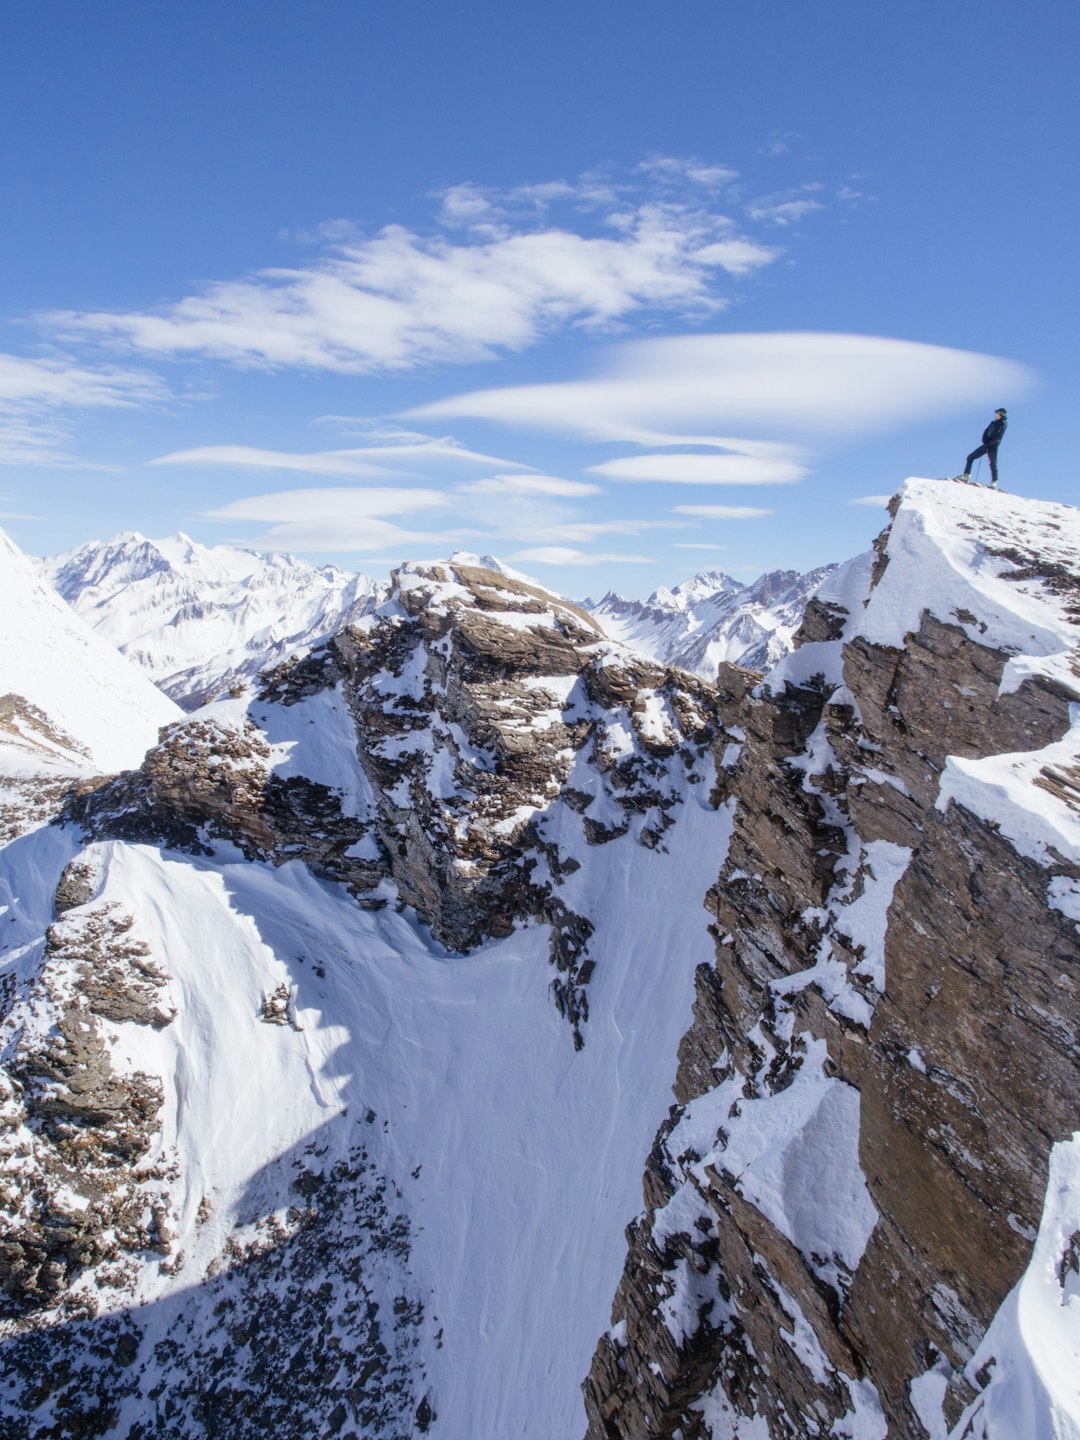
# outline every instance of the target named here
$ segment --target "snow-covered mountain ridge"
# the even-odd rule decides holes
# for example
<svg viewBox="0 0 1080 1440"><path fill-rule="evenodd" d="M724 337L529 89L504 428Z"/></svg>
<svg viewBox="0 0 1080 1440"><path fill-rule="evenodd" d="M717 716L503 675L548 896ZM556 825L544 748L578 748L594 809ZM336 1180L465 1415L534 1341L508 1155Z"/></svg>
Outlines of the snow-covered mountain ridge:
<svg viewBox="0 0 1080 1440"><path fill-rule="evenodd" d="M403 567L380 605L229 697L165 726L160 742L118 777L85 764L34 818L15 806L0 861L1 1384L0 1415L12 1435L291 1436L723 1440L825 1435L861 1440L1072 1440L1080 1421L1080 901L1080 513L957 485L908 481L874 553L839 567L810 600L795 650L766 676L723 663L716 686L618 645L585 609L472 559ZM22 699L48 722L49 685L28 674Z"/></svg>
<svg viewBox="0 0 1080 1440"><path fill-rule="evenodd" d="M766 671L790 651L809 598L836 566L825 566L802 575L794 571L772 571L747 586L718 570L705 571L673 589L660 589L644 601L629 601L611 592L597 602L585 602L607 634L665 663L675 664L707 679L714 679L719 665L726 662Z"/></svg>
<svg viewBox="0 0 1080 1440"><path fill-rule="evenodd" d="M320 642L375 607L385 595L385 585L331 566L316 569L293 556L198 544L184 535L153 541L131 532L41 561L41 572L82 617L187 710L219 696L294 652ZM664 664L674 664L710 680L723 660L765 670L789 651L808 598L833 567L827 566L803 576L793 571L770 572L747 586L717 570L705 571L671 590L661 589L644 601L628 601L614 594L582 602L609 636ZM451 558L526 582L528 578L493 558L459 553Z"/></svg>
<svg viewBox="0 0 1080 1440"><path fill-rule="evenodd" d="M181 534L166 540L149 540L134 531L103 542L93 542L40 562L42 574L94 629L144 671L164 692L188 709L256 676L262 668L328 636L375 606L383 592L376 581L329 566L316 568L291 555L259 552L222 545L206 547Z"/></svg>
<svg viewBox="0 0 1080 1440"><path fill-rule="evenodd" d="M23 1433L43 1435L57 1412L93 1433L89 1397L116 1423L164 1434L368 1434L575 1434L583 1422L578 1388L615 1284L649 1137L666 1108L677 1038L688 1021L693 969L710 951L697 906L673 916L660 901L687 880L700 891L729 822L712 801L715 702L707 686L607 642L586 612L511 576L463 563L402 568L384 605L248 690L170 726L139 768L116 778L85 776L67 798L63 828L34 829L3 853L5 1017L6 1142L13 1179L0 1212L0 1278L10 1310L3 1359L21 1397L11 1412ZM45 1346L59 1378L46 1399L28 1383ZM213 1399L194 1421L180 1399L186 1376ZM587 1294L566 1314L565 1293L583 1282Z"/></svg>
<svg viewBox="0 0 1080 1440"><path fill-rule="evenodd" d="M681 1044L676 1109L661 1128L645 1174L646 1212L634 1226L625 1274L586 1389L590 1440L647 1435L921 1437L1063 1440L1080 1425L1080 899L1080 512L941 482L908 481L874 553L841 567L812 599L797 647L756 689L742 671L721 669L722 717L744 737L725 757L722 791L735 806L732 841L706 901L716 942L715 964L698 971L694 1022Z"/></svg>

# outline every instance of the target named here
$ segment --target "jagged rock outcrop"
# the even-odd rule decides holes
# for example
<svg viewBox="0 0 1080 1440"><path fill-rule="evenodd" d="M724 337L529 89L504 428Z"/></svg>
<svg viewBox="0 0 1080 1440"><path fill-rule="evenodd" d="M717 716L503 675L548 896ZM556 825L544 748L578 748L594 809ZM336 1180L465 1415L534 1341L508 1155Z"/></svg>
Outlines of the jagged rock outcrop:
<svg viewBox="0 0 1080 1440"><path fill-rule="evenodd" d="M554 995L580 1045L588 1012L590 918L569 909L559 895L560 882L582 864L554 835L561 805L581 815L587 842L600 845L632 830L642 845L659 846L681 799L670 772L673 756L692 775L719 738L710 687L686 674L648 661L607 642L588 613L524 581L473 564L455 563L396 571L388 602L361 624L347 627L327 644L269 671L246 709L217 707L169 728L138 771L78 787L65 813L95 838L115 837L206 851L213 839L233 841L250 858L303 861L318 876L346 884L363 904L385 905L388 895L413 908L445 947L464 952L530 918L550 924ZM266 713L322 699L347 713L363 781L364 801L347 812L335 787L276 772Z"/></svg>
<svg viewBox="0 0 1080 1440"><path fill-rule="evenodd" d="M724 720L746 736L728 758L726 792L736 802L730 851L705 904L713 917L717 961L699 971L693 1024L682 1042L674 1110L658 1136L645 1177L646 1213L630 1228L627 1267L585 1388L589 1440L845 1434L916 1440L951 1432L983 1435L997 1368L1006 1375L1010 1356L975 1352L1024 1269L1042 1216L1050 1151L1080 1124L1080 950L1073 897L1080 877L1073 709L1079 697L1076 519L1057 508L912 483L875 557L841 571L810 605L796 653L750 693L746 674L720 673ZM1065 1287L1068 1253L1057 1266Z"/></svg>
<svg viewBox="0 0 1080 1440"><path fill-rule="evenodd" d="M0 1038L6 1064L0 1074L0 1152L4 1179L0 1185L0 1315L12 1319L45 1308L64 1318L95 1314L102 1295L129 1283L142 1252L150 1248L169 1255L169 1159L157 1149L164 1094L161 1077L115 1063L102 1021L163 1028L173 1020L165 998L169 977L134 928L133 918L109 903L94 903L99 881L92 864L84 861L66 868L55 896L59 917L48 931L41 961L32 974L5 973Z"/></svg>

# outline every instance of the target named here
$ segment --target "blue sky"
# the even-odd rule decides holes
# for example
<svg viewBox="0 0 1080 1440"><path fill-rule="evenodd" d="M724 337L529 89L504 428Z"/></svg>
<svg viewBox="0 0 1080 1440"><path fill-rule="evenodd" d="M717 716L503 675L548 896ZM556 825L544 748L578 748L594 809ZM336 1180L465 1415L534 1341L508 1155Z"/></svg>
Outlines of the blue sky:
<svg viewBox="0 0 1080 1440"><path fill-rule="evenodd" d="M1007 489L1076 503L1073 437L1080 366L1075 277L1078 9L1075 5L774 0L766 4L560 0L526 8L471 0L187 3L41 0L1 12L0 522L26 551L45 554L126 529L277 548L373 574L462 548L495 554L564 592L642 594L711 566L745 577L782 565L803 569L864 550L884 519L879 503L907 474L955 474L999 403L1011 412L1000 464Z"/></svg>

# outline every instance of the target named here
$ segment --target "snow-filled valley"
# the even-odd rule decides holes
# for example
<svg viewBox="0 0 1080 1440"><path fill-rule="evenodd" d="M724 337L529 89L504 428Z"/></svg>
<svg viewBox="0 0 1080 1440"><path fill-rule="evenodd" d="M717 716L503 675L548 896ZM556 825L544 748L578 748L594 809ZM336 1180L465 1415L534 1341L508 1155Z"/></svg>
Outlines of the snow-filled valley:
<svg viewBox="0 0 1080 1440"><path fill-rule="evenodd" d="M652 598L653 616L572 603L475 555L401 569L385 594L271 568L134 538L63 565L77 608L68 611L5 537L0 587L13 636L0 661L0 1436L433 1436L437 1440L755 1440L783 1436L1073 1440L1080 1432L1080 944L1080 698L1076 644L1080 512L937 482L907 481L879 548L801 586L795 575L755 597L766 676L724 662L754 658L715 629L734 582ZM126 652L185 700L185 716L105 641L122 635ZM292 584L319 600L303 623L282 613ZM162 646L178 604L192 620ZM700 631L700 675L685 658Z"/></svg>

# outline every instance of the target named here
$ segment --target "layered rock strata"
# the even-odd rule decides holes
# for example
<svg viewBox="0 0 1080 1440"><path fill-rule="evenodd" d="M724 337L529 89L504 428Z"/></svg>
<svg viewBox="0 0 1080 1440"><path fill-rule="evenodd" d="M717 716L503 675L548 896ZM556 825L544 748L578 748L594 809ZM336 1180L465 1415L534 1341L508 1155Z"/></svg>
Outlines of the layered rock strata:
<svg viewBox="0 0 1080 1440"><path fill-rule="evenodd" d="M1077 576L1075 547L1047 535L1066 518L1055 506L1021 508L1001 497L946 496L910 482L904 506L872 557L841 572L810 606L796 654L754 690L746 672L721 671L723 719L746 737L728 756L725 785L736 803L731 849L707 901L716 940L716 964L698 970L694 1023L681 1044L675 1106L657 1138L645 1176L646 1213L630 1228L626 1270L585 1387L589 1440L832 1435L920 1438L975 1421L995 1365L971 1363L983 1336L1028 1262L1043 1206L1050 1150L1080 1124L1080 954L1075 897L1080 863L1076 839Z"/></svg>

